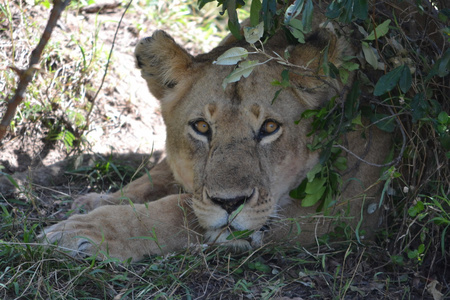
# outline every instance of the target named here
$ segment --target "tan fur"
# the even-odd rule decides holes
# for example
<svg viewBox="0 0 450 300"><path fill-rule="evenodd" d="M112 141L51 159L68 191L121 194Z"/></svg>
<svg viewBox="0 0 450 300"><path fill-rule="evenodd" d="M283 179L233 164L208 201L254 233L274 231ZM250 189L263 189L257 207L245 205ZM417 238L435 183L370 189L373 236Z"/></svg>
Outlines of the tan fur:
<svg viewBox="0 0 450 300"><path fill-rule="evenodd" d="M342 56L351 54L351 48L343 38L339 38L325 29L321 29L303 45L289 46L280 33L264 46L268 53L275 51L282 56L286 48L290 50L292 63L309 67L309 71L297 69L298 75L291 74L291 87L282 91L274 104L272 100L278 88L270 84L281 76L284 66L273 61L257 67L249 77L222 88L222 82L235 66L219 66L212 63L224 51L235 45L246 46L240 42L219 47L206 54L194 58L162 31L155 32L152 37L141 40L136 47L137 64L152 93L160 100L162 112L167 129L167 158L150 171L151 181L147 175L131 183L121 191L110 195L89 194L76 200L75 206L82 205L91 212L85 215L76 215L43 231L48 242L58 242L60 246L71 250L72 255L83 253L92 254L98 249L107 250L111 256L139 260L146 255L172 252L197 243L216 243L244 249L267 242L293 239L306 246L315 243L317 237L333 229L333 220L316 213L316 207L301 207L301 201L289 199L289 191L297 186L318 161L318 153L309 151L306 146L310 141L308 120L295 124L304 110L318 107L345 88L338 80L323 77L320 71L321 51L328 45L329 60L339 67ZM344 189L333 210L333 215L339 215L353 227L363 218L362 227L372 230L378 226L380 214L376 212L369 215L367 207L379 203L379 187L370 187L379 177L381 171L348 156L349 173L343 177ZM342 138L347 148L371 162L381 164L389 147L389 138L374 129L366 129L367 140L361 137L362 129ZM261 135L261 128L268 119L280 124L279 130L269 135ZM226 240L232 231L254 230L250 237L240 240ZM194 123L199 120L207 122L211 133L206 137L195 130ZM264 56L249 58L264 61Z"/></svg>

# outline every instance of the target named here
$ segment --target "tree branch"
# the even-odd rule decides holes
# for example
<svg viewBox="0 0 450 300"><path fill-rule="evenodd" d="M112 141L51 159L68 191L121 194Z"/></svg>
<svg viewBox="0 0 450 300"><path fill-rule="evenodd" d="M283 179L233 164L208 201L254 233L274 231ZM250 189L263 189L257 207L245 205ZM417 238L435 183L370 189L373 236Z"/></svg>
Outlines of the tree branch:
<svg viewBox="0 0 450 300"><path fill-rule="evenodd" d="M17 88L13 97L7 101L7 109L0 124L0 142L6 134L7 130L19 104L23 101L28 84L32 81L36 69L38 69L40 60L44 49L49 40L53 30L57 23L61 14L70 2L70 0L54 0L54 4L47 24L40 40L38 44L31 54L28 68L25 70L17 70L19 77L19 82Z"/></svg>

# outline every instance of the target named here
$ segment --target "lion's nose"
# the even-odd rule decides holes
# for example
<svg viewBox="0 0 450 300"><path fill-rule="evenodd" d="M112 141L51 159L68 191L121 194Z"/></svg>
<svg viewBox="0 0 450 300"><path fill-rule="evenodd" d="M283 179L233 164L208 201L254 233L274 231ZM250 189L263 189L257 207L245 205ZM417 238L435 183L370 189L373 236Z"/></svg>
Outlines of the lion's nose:
<svg viewBox="0 0 450 300"><path fill-rule="evenodd" d="M228 214L230 214L244 204L244 202L250 197L246 196L240 196L235 198L227 199L211 197L211 201L216 204L223 208Z"/></svg>

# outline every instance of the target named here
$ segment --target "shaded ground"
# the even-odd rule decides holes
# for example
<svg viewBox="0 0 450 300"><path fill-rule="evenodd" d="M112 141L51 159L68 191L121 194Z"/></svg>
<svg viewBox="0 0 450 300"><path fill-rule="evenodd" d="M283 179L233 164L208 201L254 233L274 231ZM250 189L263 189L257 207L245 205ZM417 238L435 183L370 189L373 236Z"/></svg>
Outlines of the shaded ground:
<svg viewBox="0 0 450 300"><path fill-rule="evenodd" d="M48 219L65 218L72 198L83 192L114 190L133 176L134 169L143 164L153 163L163 156L165 129L163 125L156 100L150 95L140 74L134 67L133 50L137 40L145 35L138 26L144 23L150 33L156 28L168 30L194 53L204 51L194 47L192 43L182 38L183 32L173 32L168 25L155 24L135 8L126 14L118 33L109 73L95 104L87 137L89 144L89 154L71 156L67 161L67 149L62 142L43 139L45 128L41 128L39 124L29 121L19 125L0 145L0 163L4 168L2 172L14 175L21 186L27 186L27 177L35 184L32 189L34 196L30 198L26 190L16 191L5 176L0 176L1 200L9 200L0 204L8 208L16 202L15 209L29 210L29 199L34 199L35 210L28 212L30 219L44 216ZM283 247L259 250L244 257L233 258L215 250L210 253L196 253L200 261L193 261L187 277L176 268L183 270L177 257L159 258L123 269L107 265L102 267L115 276L125 272L133 280L112 281L100 292L94 277L88 277L89 284L80 281L77 286L91 292L94 296L118 299L129 289L148 284L145 278L158 278L158 270L171 270L173 278L167 278L168 293L162 287L161 298L228 299L312 299L442 299L449 294L450 275L448 258L437 255L433 261L423 261L420 265L412 264L397 265L391 263L388 253L390 244L382 240L366 247L355 244L346 246L326 247L310 252L295 247L287 248ZM52 37L53 41L76 48L69 43L71 34L85 36L95 34L95 29L99 28L98 42L109 52L117 25L124 9L120 6L98 14L70 10L60 22ZM31 22L42 22L48 12L43 6L34 6L29 12ZM9 31L0 31L1 43L0 53L6 57L11 49ZM105 176L100 171L110 161L121 169ZM0 284L0 295L5 299L17 298L12 290L3 290ZM12 9L16 11L15 25L21 26L19 7L12 3ZM23 60L16 61L18 68L25 65L27 52L24 47ZM147 294L143 293L142 299L157 297L158 292L153 291ZM99 88L99 76L91 79L94 87ZM92 99L97 89L87 91L87 97ZM127 174L124 178L115 177L114 173ZM140 298L131 294L127 294L128 299ZM89 171L73 173L76 168ZM5 107L3 102L0 106L0 116Z"/></svg>
<svg viewBox="0 0 450 300"><path fill-rule="evenodd" d="M89 132L87 136L90 145L89 150L95 153L114 154L128 153L151 154L153 150L162 150L164 146L165 130L158 109L157 101L150 95L144 82L139 73L134 67L133 51L138 37L135 25L139 18L138 14L128 13L124 19L118 32L110 68L101 92L95 101ZM67 153L63 143L58 143L42 140L41 128L36 128L35 123L21 125L17 134L7 137L2 143L1 148L0 163L4 166L7 173L24 172L31 166L43 165L48 166L65 158ZM94 35L98 27L98 43L106 51L110 49L118 22L124 10L119 7L104 14L86 14L71 10L66 17L61 20L52 37L52 41L58 41L62 43L68 43L71 35ZM36 6L33 21L41 22L46 19L47 10L40 6ZM93 97L96 91L88 91L87 97ZM94 87L98 87L100 78L95 78ZM105 72L101 68L98 72ZM96 27L94 23L101 24Z"/></svg>

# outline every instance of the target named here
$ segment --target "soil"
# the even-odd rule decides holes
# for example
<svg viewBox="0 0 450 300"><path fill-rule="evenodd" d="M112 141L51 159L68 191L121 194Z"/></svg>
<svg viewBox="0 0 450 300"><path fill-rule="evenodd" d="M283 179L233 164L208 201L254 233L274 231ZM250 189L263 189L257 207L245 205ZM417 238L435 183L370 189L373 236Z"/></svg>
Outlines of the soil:
<svg viewBox="0 0 450 300"><path fill-rule="evenodd" d="M159 109L158 101L150 94L144 81L135 67L133 51L137 41L148 33L140 34L136 26L146 18L135 11L125 14L114 42L117 25L124 11L123 7L114 7L113 1L96 1L96 6L107 7L98 14L74 10L67 10L54 30L51 38L52 42L59 41L61 45L69 44L71 35L77 35L81 29L84 35L94 35L96 28L95 23L101 24L99 29L98 44L109 51L114 43L113 55L105 81L95 101L95 105L90 118L90 127L86 136L89 143L89 151L85 151L82 160L86 163L92 162L92 157L99 154L105 157L113 154L115 158L121 160L126 159L133 167L141 164L146 158L154 162L164 156L165 129ZM70 161L68 157L77 158L80 162L79 155L68 155L67 150L62 142L54 142L44 138L43 128L30 122L21 124L0 143L0 163L4 168L2 172L13 175L20 185L24 185L26 181L42 186L48 187L62 184L68 181L70 176L63 176ZM43 29L50 11L39 5L31 8L29 22L40 22ZM0 193L5 197L17 191L6 177L0 175ZM146 20L149 34L156 29L150 20ZM8 39L3 33L4 43L2 49L6 53L12 49L5 46ZM4 101L0 106L0 117L6 109ZM16 67L26 67L25 63L16 62ZM92 91L88 96L93 97L96 91ZM157 28L170 31L170 28ZM18 12L19 7L12 7ZM97 89L101 82L97 82Z"/></svg>

